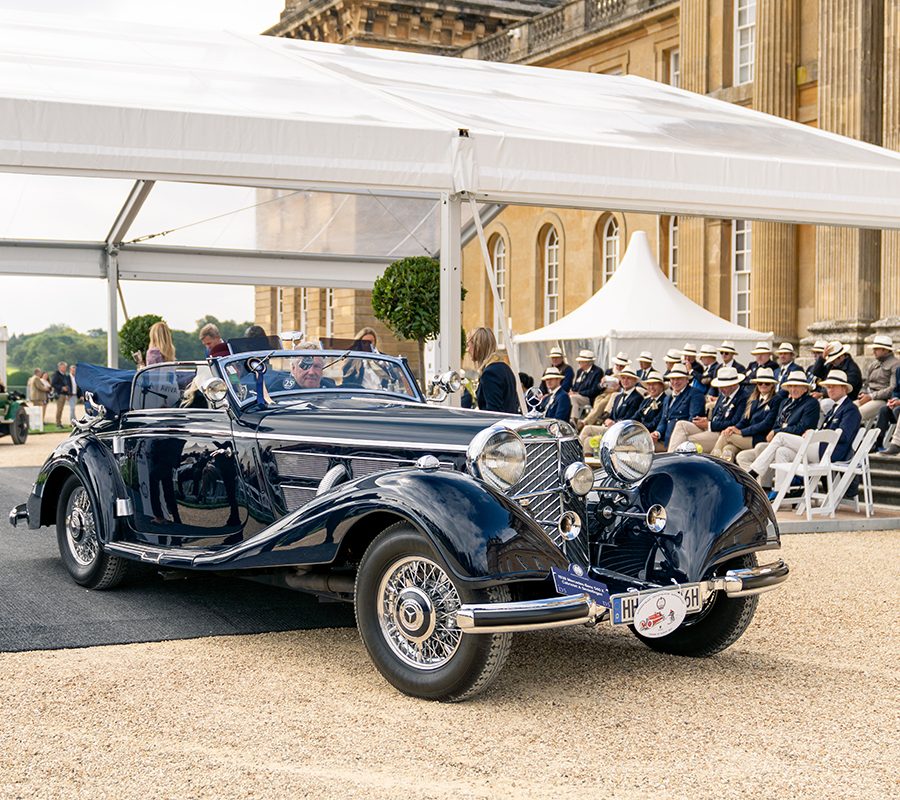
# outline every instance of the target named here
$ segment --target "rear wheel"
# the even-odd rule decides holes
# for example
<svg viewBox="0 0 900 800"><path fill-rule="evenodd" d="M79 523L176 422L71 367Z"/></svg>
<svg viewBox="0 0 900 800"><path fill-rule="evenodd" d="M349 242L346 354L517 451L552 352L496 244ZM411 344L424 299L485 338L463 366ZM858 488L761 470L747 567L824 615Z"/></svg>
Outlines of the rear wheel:
<svg viewBox="0 0 900 800"><path fill-rule="evenodd" d="M28 437L29 429L29 425L27 413L24 407L19 407L9 428L12 441L15 444L24 444Z"/></svg>
<svg viewBox="0 0 900 800"><path fill-rule="evenodd" d="M355 590L355 610L360 635L375 665L388 682L407 695L433 700L462 701L482 691L498 676L510 650L511 634L464 635L456 625L455 614L461 603L507 602L510 596L507 586L478 591L456 581L445 570L428 538L407 523L400 523L385 530L369 547L360 563Z"/></svg>
<svg viewBox="0 0 900 800"><path fill-rule="evenodd" d="M739 639L751 622L759 600L757 595L734 598L727 597L723 591L715 591L699 614L687 617L681 626L666 636L653 638L643 636L632 627L632 631L644 644L656 651L674 655L701 657L711 656L727 648ZM728 569L749 568L757 565L755 553L723 563L717 570L717 574L724 574Z"/></svg>
<svg viewBox="0 0 900 800"><path fill-rule="evenodd" d="M129 561L103 552L98 535L98 520L97 511L88 491L77 476L73 475L67 479L62 488L57 509L57 538L61 558L67 570L77 584L98 590L109 589L121 583L128 573Z"/></svg>

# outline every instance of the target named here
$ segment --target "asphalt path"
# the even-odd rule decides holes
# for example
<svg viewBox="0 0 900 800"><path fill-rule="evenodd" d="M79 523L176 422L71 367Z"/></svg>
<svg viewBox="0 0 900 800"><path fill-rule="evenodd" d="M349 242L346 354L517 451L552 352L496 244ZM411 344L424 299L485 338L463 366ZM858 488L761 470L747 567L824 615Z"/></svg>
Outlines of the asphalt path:
<svg viewBox="0 0 900 800"><path fill-rule="evenodd" d="M55 528L42 528L36 531L21 526L13 529L6 520L9 509L26 500L38 469L6 467L0 471L0 652L68 648L225 635L353 626L352 608L343 603L322 603L315 597L236 578L184 572L165 578L149 570L114 590L102 592L85 590L72 581L59 559Z"/></svg>

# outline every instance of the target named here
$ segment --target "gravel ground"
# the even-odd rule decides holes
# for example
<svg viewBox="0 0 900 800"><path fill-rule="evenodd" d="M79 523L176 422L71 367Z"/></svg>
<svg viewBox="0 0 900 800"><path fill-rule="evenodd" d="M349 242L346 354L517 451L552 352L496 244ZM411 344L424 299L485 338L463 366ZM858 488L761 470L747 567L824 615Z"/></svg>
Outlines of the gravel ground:
<svg viewBox="0 0 900 800"><path fill-rule="evenodd" d="M900 712L898 701L898 531L786 537L782 554L793 565L792 579L779 591L763 597L750 631L729 651L706 661L654 655L624 631L579 629L519 635L504 673L489 692L462 705L442 705L405 698L386 684L371 666L354 630L324 630L0 655L0 797L221 797L410 798L527 797L630 798L898 797Z"/></svg>

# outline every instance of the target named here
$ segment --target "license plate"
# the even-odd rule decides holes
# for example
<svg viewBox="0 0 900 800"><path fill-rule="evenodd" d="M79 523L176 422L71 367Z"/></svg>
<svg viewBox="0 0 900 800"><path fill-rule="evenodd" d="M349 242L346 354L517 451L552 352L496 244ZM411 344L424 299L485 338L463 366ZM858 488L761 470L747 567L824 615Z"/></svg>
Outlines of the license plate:
<svg viewBox="0 0 900 800"><path fill-rule="evenodd" d="M675 591L679 592L687 608L687 614L698 613L703 606L700 585L696 584L682 584L676 587L668 588L657 588L634 592L615 594L610 597L612 606L611 621L612 625L627 625L632 623L638 606L647 596L658 593Z"/></svg>

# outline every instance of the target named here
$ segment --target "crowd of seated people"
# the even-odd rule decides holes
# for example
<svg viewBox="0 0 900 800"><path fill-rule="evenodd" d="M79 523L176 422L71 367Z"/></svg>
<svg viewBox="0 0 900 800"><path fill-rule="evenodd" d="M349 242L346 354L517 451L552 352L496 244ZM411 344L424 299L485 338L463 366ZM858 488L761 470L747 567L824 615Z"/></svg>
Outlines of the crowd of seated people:
<svg viewBox="0 0 900 800"><path fill-rule="evenodd" d="M850 459L860 427L875 425L880 430L879 452L900 456L900 361L890 336L877 335L869 345L873 357L862 370L851 354L851 348L839 341L817 341L812 349L813 361L806 370L797 363L795 346L788 341L774 348L769 342L759 342L751 351L754 361L746 367L737 361L735 343L726 340L718 346L685 344L684 349L667 351L664 370L655 370L651 353L643 350L633 366L627 353L617 353L606 370L600 368L591 350L580 350L574 371L566 362L561 348L550 352L551 363L542 378L547 394L540 408L545 416L568 420L577 427L586 457L595 452L597 439L615 422L627 419L639 420L651 433L657 452L672 452L688 446L742 466L766 488L772 487L772 464L792 460L803 443L803 435L809 430L828 429L841 432L831 458L838 463ZM824 447L806 457L815 463ZM892 437L885 436L894 425Z"/></svg>

